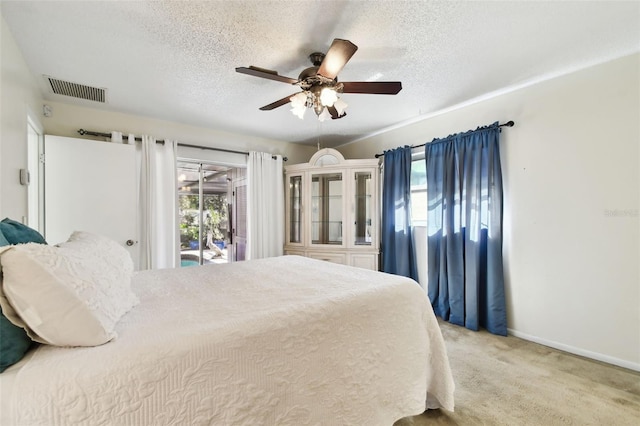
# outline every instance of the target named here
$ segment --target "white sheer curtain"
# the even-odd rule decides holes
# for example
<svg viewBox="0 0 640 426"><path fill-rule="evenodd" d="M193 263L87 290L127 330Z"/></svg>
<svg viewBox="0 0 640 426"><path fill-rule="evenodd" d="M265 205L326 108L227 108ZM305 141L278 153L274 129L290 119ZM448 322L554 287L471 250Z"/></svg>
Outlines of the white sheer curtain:
<svg viewBox="0 0 640 426"><path fill-rule="evenodd" d="M247 188L248 192L247 207L247 259L255 259L283 255L284 235L284 196L283 161L280 155L273 158L272 154L255 152L250 152L247 165Z"/></svg>
<svg viewBox="0 0 640 426"><path fill-rule="evenodd" d="M133 145L135 144L135 136L132 134L128 134L128 137L126 142L123 141L123 135L121 132L113 131L111 133L111 142L116 143L123 143Z"/></svg>
<svg viewBox="0 0 640 426"><path fill-rule="evenodd" d="M140 205L139 212L140 246L140 269L175 268L178 264L178 219L176 163L177 141L165 140L163 144L157 144L155 138L143 134L140 154L140 189L139 193Z"/></svg>
<svg viewBox="0 0 640 426"><path fill-rule="evenodd" d="M111 142L114 143L123 143L123 136L121 132L113 131L111 133Z"/></svg>

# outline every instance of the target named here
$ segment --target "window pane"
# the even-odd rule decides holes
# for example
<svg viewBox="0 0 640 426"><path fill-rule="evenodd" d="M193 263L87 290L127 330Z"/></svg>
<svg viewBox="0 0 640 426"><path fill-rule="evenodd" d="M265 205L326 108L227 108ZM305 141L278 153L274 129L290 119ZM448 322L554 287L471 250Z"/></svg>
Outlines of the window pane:
<svg viewBox="0 0 640 426"><path fill-rule="evenodd" d="M426 225L427 215L427 193L426 170L426 161L422 159L412 161L411 176L411 215L412 225Z"/></svg>
<svg viewBox="0 0 640 426"><path fill-rule="evenodd" d="M411 184L411 188L418 187L426 189L426 162L423 158L422 160L418 160L412 161L411 170L411 179L410 177Z"/></svg>
<svg viewBox="0 0 640 426"><path fill-rule="evenodd" d="M416 191L411 193L412 224L416 225L422 222L426 222L427 218L427 195L426 191Z"/></svg>

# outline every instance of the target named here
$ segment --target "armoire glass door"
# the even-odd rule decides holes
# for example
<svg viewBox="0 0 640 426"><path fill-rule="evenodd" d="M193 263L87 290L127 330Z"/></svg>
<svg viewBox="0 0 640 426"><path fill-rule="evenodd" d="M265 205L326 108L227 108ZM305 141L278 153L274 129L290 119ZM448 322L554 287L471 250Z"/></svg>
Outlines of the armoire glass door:
<svg viewBox="0 0 640 426"><path fill-rule="evenodd" d="M355 245L372 245L372 208L373 184L371 172L355 172L355 221L354 225L355 230L354 241Z"/></svg>
<svg viewBox="0 0 640 426"><path fill-rule="evenodd" d="M302 243L302 237L302 176L298 175L289 178L289 236L289 243Z"/></svg>
<svg viewBox="0 0 640 426"><path fill-rule="evenodd" d="M313 174L311 178L311 224L312 244L326 244L341 245L343 240L343 190L342 173L329 173L325 174Z"/></svg>

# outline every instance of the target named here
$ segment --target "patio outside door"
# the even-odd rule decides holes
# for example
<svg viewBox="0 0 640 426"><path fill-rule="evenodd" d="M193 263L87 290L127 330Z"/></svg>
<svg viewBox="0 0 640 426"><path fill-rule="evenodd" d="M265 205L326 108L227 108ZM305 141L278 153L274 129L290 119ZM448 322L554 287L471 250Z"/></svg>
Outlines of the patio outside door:
<svg viewBox="0 0 640 426"><path fill-rule="evenodd" d="M233 171L229 167L201 162L178 161L178 182L180 242L181 266L190 266L217 263L226 263L233 260L232 253L230 249L230 217L233 207L233 202L229 194L230 185L229 174Z"/></svg>

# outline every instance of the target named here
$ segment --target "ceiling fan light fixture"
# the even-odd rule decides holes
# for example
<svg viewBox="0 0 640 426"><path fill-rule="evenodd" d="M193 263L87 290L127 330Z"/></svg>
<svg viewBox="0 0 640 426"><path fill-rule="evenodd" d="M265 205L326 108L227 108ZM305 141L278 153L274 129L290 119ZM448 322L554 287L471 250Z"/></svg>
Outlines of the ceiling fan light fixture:
<svg viewBox="0 0 640 426"><path fill-rule="evenodd" d="M306 110L306 107L292 107L291 112L296 116L301 119L304 119L304 114Z"/></svg>
<svg viewBox="0 0 640 426"><path fill-rule="evenodd" d="M348 105L348 104L341 99L342 98L336 98L338 99L334 102L333 106L337 111L339 116L343 115L344 112Z"/></svg>
<svg viewBox="0 0 640 426"><path fill-rule="evenodd" d="M323 107L322 111L318 116L318 120L321 122L325 121L325 120L333 118L331 116L331 115L326 107Z"/></svg>
<svg viewBox="0 0 640 426"><path fill-rule="evenodd" d="M307 92L300 92L290 98L291 105L291 109L292 113L301 119L304 119L304 114L307 108Z"/></svg>
<svg viewBox="0 0 640 426"><path fill-rule="evenodd" d="M319 121L323 121L329 118L339 118L344 115L344 111L348 105L337 96L338 91L331 87L316 87L311 90L306 90L290 97L289 100L291 104L291 112L300 119L304 119L304 112L309 108L313 109ZM329 108L336 108L332 111L329 111Z"/></svg>
<svg viewBox="0 0 640 426"><path fill-rule="evenodd" d="M314 111L318 117L319 117L326 108L320 103L319 98L316 97L314 100L313 107Z"/></svg>
<svg viewBox="0 0 640 426"><path fill-rule="evenodd" d="M315 52L308 57L314 65L303 70L296 79L279 75L278 72L254 66L236 68L236 72L298 86L302 92L281 99L259 108L263 111L268 111L282 106L290 102L292 113L302 119L306 108L313 108L317 116L324 119L329 115L333 119L338 119L344 117L347 104L337 96L342 93L361 94L378 94L395 95L403 88L400 81L377 81L383 74L377 73L364 82L338 82L338 74L357 50L357 46L348 40L335 38L326 54Z"/></svg>
<svg viewBox="0 0 640 426"><path fill-rule="evenodd" d="M323 106L330 107L334 105L334 104L338 99L337 93L336 92L333 88L325 87L321 89L320 96L320 102Z"/></svg>
<svg viewBox="0 0 640 426"><path fill-rule="evenodd" d="M306 92L300 92L290 97L290 101L292 105L292 108L301 107L306 107L307 97L307 96Z"/></svg>

